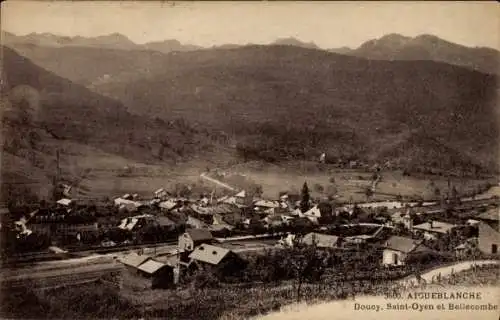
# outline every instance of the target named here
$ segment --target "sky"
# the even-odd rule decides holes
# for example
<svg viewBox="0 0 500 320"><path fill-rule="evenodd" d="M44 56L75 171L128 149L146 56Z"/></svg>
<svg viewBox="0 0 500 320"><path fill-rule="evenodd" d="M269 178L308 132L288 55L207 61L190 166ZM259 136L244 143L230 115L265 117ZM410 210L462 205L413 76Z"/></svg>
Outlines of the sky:
<svg viewBox="0 0 500 320"><path fill-rule="evenodd" d="M397 33L412 37L421 34L432 34L449 41L469 46L484 46L500 49L500 5L494 1L482 2L467 1L459 2L402 1L304 2L223 2L97 1L39 1L10 0L2 3L1 17L3 30L20 35L45 32L68 36L97 36L118 32L139 43L169 39L176 39L185 44L208 46L224 44L264 44L272 42L279 38L293 37L308 42L312 41L322 48L335 48L345 46L356 48L364 42L391 33Z"/></svg>

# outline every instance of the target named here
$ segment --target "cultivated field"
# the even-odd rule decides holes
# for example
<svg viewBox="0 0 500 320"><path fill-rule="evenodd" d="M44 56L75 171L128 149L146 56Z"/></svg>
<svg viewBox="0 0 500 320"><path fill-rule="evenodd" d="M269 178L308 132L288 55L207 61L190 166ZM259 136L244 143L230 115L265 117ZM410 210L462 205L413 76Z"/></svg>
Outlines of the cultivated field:
<svg viewBox="0 0 500 320"><path fill-rule="evenodd" d="M245 175L247 180L262 186L264 198L277 198L279 193L283 191L299 193L303 183L307 182L313 197L325 197L336 195L338 200L360 202L368 200L364 191L371 185L372 171L341 169L325 166L320 166L313 162L293 162L277 165L258 161L239 163L230 149L187 161L157 160L132 160L88 146L66 141L58 146L61 152L60 167L63 180L73 186L74 198L111 198L127 193L135 193L148 198L154 190L163 187L174 191L176 185L190 185L194 192L210 192L215 190L218 195L225 191L210 182L200 179L200 174L209 170L213 173L215 169L226 173L225 179L231 186L232 176ZM370 201L395 199L399 194L403 197L422 197L427 200L436 198L434 190L436 186L444 195L448 190L446 178L437 176L405 176L399 171L384 172ZM13 168L13 174L27 178L38 183L37 191L42 198L49 194L51 187L50 176L56 172L55 157L44 156L44 164L42 168L22 169L22 160L14 157L4 159L5 168ZM455 179L450 180L460 194L471 192L488 181L482 180L462 180ZM244 184L234 186L245 188Z"/></svg>
<svg viewBox="0 0 500 320"><path fill-rule="evenodd" d="M281 166L252 162L229 167L225 170L226 174L240 174L261 185L265 197L276 198L280 192L285 191L299 193L303 183L306 181L314 197L325 197L335 194L340 201L353 201L357 202L366 201L365 189L371 186L372 173L363 170L338 169L330 167L321 167L314 163L291 163ZM448 191L448 182L445 177L433 176L403 176L402 171L381 171L382 179L377 185L375 192L370 201L395 199L399 194L403 197L421 197L426 200L435 199L435 186L444 194ZM451 179L451 183L460 194L472 192L488 181L470 179L466 180L456 179Z"/></svg>

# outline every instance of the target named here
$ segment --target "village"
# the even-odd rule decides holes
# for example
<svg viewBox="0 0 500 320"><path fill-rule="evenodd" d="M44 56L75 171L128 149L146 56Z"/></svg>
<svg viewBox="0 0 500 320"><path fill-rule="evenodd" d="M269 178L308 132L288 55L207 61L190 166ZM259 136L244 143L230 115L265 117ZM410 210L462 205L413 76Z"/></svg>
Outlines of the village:
<svg viewBox="0 0 500 320"><path fill-rule="evenodd" d="M61 259L77 252L114 253L115 260L123 267L119 280L114 280L120 287L161 288L173 288L200 274L216 275L220 281L241 281L249 276L249 268L266 267L264 262L254 265L263 256L280 257L280 253L301 248L315 251L314 255L328 253L330 258L322 269L338 268L338 256L346 265L346 256L367 254L365 262L393 277L453 261L498 257L499 221L497 197L478 200L449 198L444 201L420 202L385 201L361 203L339 203L332 199L312 199L308 185L304 181L300 194L282 193L274 199L265 199L258 193L235 189L216 199L213 194L203 194L195 198L178 195L161 188L153 192L148 200L135 194L126 194L105 205L78 204L78 200L62 198L54 205L43 203L29 213L3 211L2 234L7 245L2 248L7 260L43 252Z"/></svg>

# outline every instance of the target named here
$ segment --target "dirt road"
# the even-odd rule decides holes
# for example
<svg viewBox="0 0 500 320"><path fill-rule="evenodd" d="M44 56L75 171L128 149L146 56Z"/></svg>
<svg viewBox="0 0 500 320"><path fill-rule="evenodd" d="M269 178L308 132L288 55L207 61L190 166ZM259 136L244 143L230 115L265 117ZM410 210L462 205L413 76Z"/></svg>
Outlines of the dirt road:
<svg viewBox="0 0 500 320"><path fill-rule="evenodd" d="M452 265L445 266L430 270L421 274L421 278L427 282L431 281L433 277L437 277L439 274L443 277L449 276L450 274L470 269L474 266L479 266L489 264L499 264L499 261L495 260L477 260L475 261L465 261L456 263ZM416 282L416 276L411 276L401 280L402 283L411 281Z"/></svg>
<svg viewBox="0 0 500 320"><path fill-rule="evenodd" d="M207 180L220 186L229 190L233 191L237 191L236 189L227 184L212 178L207 176L205 173L203 173L199 176L203 179Z"/></svg>

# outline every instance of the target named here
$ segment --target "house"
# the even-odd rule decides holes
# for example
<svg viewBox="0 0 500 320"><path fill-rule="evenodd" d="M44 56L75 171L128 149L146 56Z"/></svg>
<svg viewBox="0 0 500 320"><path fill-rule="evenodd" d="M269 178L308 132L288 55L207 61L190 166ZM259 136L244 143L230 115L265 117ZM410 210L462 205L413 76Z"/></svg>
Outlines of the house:
<svg viewBox="0 0 500 320"><path fill-rule="evenodd" d="M134 231L136 231L140 229L146 225L153 219L154 219L154 216L146 214L144 215L140 215L129 217L122 219L120 225L118 225L118 228L125 230Z"/></svg>
<svg viewBox="0 0 500 320"><path fill-rule="evenodd" d="M280 203L276 201L263 200L259 200L255 202L254 205L255 210L259 211L263 211L271 209L275 209L280 207Z"/></svg>
<svg viewBox="0 0 500 320"><path fill-rule="evenodd" d="M282 220L285 225L289 225L294 222L292 221L296 218L288 215L281 215Z"/></svg>
<svg viewBox="0 0 500 320"><path fill-rule="evenodd" d="M84 232L97 232L98 228L97 217L90 215L73 215L63 208L56 209L37 209L26 216L20 219L19 223L24 225L24 228L28 229L35 233L40 233L61 236L75 236L79 233Z"/></svg>
<svg viewBox="0 0 500 320"><path fill-rule="evenodd" d="M326 203L321 203L319 204L314 206L310 209L304 213L299 214L300 217L306 217L312 221L313 223L317 223L323 218L331 218L333 215L333 210L332 206Z"/></svg>
<svg viewBox="0 0 500 320"><path fill-rule="evenodd" d="M419 241L409 238L397 236L393 236L388 239L384 246L382 262L383 266L402 266L406 264L408 258L413 255L422 254L427 254L432 252L431 249L423 245L421 241Z"/></svg>
<svg viewBox="0 0 500 320"><path fill-rule="evenodd" d="M391 220L389 224L390 226L394 226L401 225L405 228L409 230L413 230L413 220L409 213L407 211L406 213L399 211L397 211L391 215Z"/></svg>
<svg viewBox="0 0 500 320"><path fill-rule="evenodd" d="M212 243L214 239L211 232L206 229L187 229L186 232L179 236L178 241L178 246L180 251L193 251L195 247L196 247L204 243Z"/></svg>
<svg viewBox="0 0 500 320"><path fill-rule="evenodd" d="M201 220L190 215L189 215L187 220L186 223L187 226L194 229L198 229L207 228L208 224Z"/></svg>
<svg viewBox="0 0 500 320"><path fill-rule="evenodd" d="M64 206L70 206L72 204L72 200L64 198L59 200L58 199L57 204Z"/></svg>
<svg viewBox="0 0 500 320"><path fill-rule="evenodd" d="M480 221L473 219L469 219L466 221L466 225L474 227L477 227L481 221Z"/></svg>
<svg viewBox="0 0 500 320"><path fill-rule="evenodd" d="M169 195L167 191L163 188L161 188L155 191L154 192L153 197L156 199L165 200Z"/></svg>
<svg viewBox="0 0 500 320"><path fill-rule="evenodd" d="M166 288L178 282L178 269L171 265L158 261L147 255L140 255L136 253L132 253L118 259L126 268L125 282L132 282L142 287L159 288Z"/></svg>
<svg viewBox="0 0 500 320"><path fill-rule="evenodd" d="M132 200L133 198L133 196L129 194L126 194L124 195L120 198L127 200Z"/></svg>
<svg viewBox="0 0 500 320"><path fill-rule="evenodd" d="M118 198L114 199L114 202L115 206L119 207L120 210L125 210L130 212L134 212L138 210L139 207L143 206L143 204L137 201L129 200L133 197L129 195L126 195L129 199L122 198Z"/></svg>
<svg viewBox="0 0 500 320"><path fill-rule="evenodd" d="M213 223L207 227L214 236L221 237L225 237L229 236L231 232L235 227L225 222L224 217L219 214L214 214L213 217Z"/></svg>
<svg viewBox="0 0 500 320"><path fill-rule="evenodd" d="M260 220L256 217L250 217L243 220L243 224L246 229L264 229L265 227L262 221Z"/></svg>
<svg viewBox="0 0 500 320"><path fill-rule="evenodd" d="M451 231L459 226L452 224L444 222L430 220L430 221L417 225L413 227L413 232L416 234L423 234L424 238L430 240L439 238L446 235L449 235Z"/></svg>
<svg viewBox="0 0 500 320"><path fill-rule="evenodd" d="M167 217L161 216L157 216L155 220L157 226L161 228L165 231L171 231L175 229L177 225L176 223Z"/></svg>
<svg viewBox="0 0 500 320"><path fill-rule="evenodd" d="M129 271L133 272L137 272L138 270L139 265L140 265L149 260L153 258L147 255L140 255L134 252L127 255L123 256L118 259L118 261L125 265L125 266Z"/></svg>
<svg viewBox="0 0 500 320"><path fill-rule="evenodd" d="M471 253L477 249L478 242L478 238L469 238L464 242L454 248L456 258L464 258L468 257Z"/></svg>
<svg viewBox="0 0 500 320"><path fill-rule="evenodd" d="M286 237L282 237L278 242L277 245L283 247L293 247L296 241L296 235L288 233Z"/></svg>
<svg viewBox="0 0 500 320"><path fill-rule="evenodd" d="M137 266L138 274L142 276L151 281L151 289L162 288L166 288L170 287L178 282L178 277L175 276L175 268L170 265L150 259Z"/></svg>
<svg viewBox="0 0 500 320"><path fill-rule="evenodd" d="M245 190L243 190L232 196L228 197L223 197L218 200L218 201L223 203L236 205L236 206L240 208L245 207L252 204L253 199L254 198L247 194Z"/></svg>
<svg viewBox="0 0 500 320"><path fill-rule="evenodd" d="M155 226L160 228L167 232L175 229L177 225L175 222L168 218L163 216L155 216L148 214L144 214L142 215L138 215L122 219L118 227L118 228L135 232L147 226Z"/></svg>
<svg viewBox="0 0 500 320"><path fill-rule="evenodd" d="M312 228L317 224L309 219L310 218L304 217L298 217L293 220L290 223L292 227L303 229Z"/></svg>
<svg viewBox="0 0 500 320"><path fill-rule="evenodd" d="M208 230L215 236L225 237L228 236L235 227L228 224L223 223L221 224L215 224L208 226Z"/></svg>
<svg viewBox="0 0 500 320"><path fill-rule="evenodd" d="M262 221L264 222L264 226L267 228L274 228L283 226L285 224L283 218L279 215L267 215Z"/></svg>
<svg viewBox="0 0 500 320"><path fill-rule="evenodd" d="M208 244L203 244L195 248L196 249L188 256L191 260L190 265L194 264L198 268L205 269L203 270L217 268L217 270L226 275L235 274L245 266L245 262L235 253L231 250L221 247Z"/></svg>
<svg viewBox="0 0 500 320"><path fill-rule="evenodd" d="M482 221L487 224L491 227L498 231L499 231L500 215L499 209L500 208L496 207L495 208L491 208L484 212L476 216L475 219Z"/></svg>
<svg viewBox="0 0 500 320"><path fill-rule="evenodd" d="M3 204L1 204L0 207L0 216L5 216L10 215L10 211L7 205Z"/></svg>
<svg viewBox="0 0 500 320"><path fill-rule="evenodd" d="M209 205L211 201L210 199L206 197L203 197L198 200L198 204L201 206L205 206L205 207Z"/></svg>
<svg viewBox="0 0 500 320"><path fill-rule="evenodd" d="M498 254L498 245L500 241L500 233L485 222L478 223L478 249L482 252L486 254Z"/></svg>
<svg viewBox="0 0 500 320"><path fill-rule="evenodd" d="M302 242L303 243L307 245L311 245L315 244L318 248L335 248L339 247L340 243L341 242L339 237L337 236L312 232L307 234L303 237Z"/></svg>
<svg viewBox="0 0 500 320"><path fill-rule="evenodd" d="M174 209L178 207L180 207L179 206L178 202L171 200L173 199L168 199L170 200L163 201L158 204L159 208L163 211L169 211Z"/></svg>

